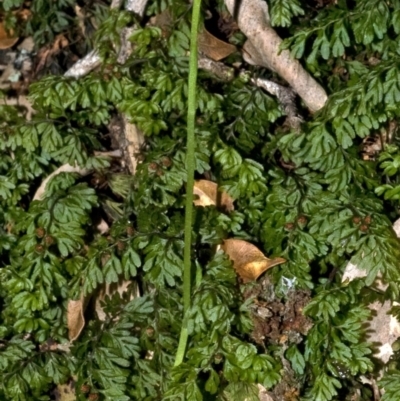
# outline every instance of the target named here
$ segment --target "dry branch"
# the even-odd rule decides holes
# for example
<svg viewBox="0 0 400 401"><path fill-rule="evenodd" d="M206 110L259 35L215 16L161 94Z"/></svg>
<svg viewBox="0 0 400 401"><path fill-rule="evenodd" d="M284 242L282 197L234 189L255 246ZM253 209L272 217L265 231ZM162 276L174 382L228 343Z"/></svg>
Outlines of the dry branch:
<svg viewBox="0 0 400 401"><path fill-rule="evenodd" d="M93 50L84 57L84 58L76 62L65 74L66 77L70 77L77 78L84 76L96 68L101 64L101 59L99 54L97 50Z"/></svg>
<svg viewBox="0 0 400 401"><path fill-rule="evenodd" d="M276 96L284 111L287 116L287 124L292 128L299 131L300 125L303 120L299 114L295 102L295 92L288 87L285 87L274 82L263 78L251 78L251 82L255 85L263 89L272 95ZM228 82L232 80L235 76L234 68L226 66L224 63L216 61L202 55L200 55L198 61L198 68L208 72L221 81ZM242 71L241 74L250 77L251 73L247 71Z"/></svg>
<svg viewBox="0 0 400 401"><path fill-rule="evenodd" d="M203 55L199 55L198 62L198 68L206 71L213 75L218 79L226 82L232 80L234 77L234 69L225 65L225 64L221 62L215 61Z"/></svg>
<svg viewBox="0 0 400 401"><path fill-rule="evenodd" d="M257 86L260 87L269 93L277 97L278 101L282 106L284 111L287 116L287 124L292 128L296 130L300 130L300 125L303 120L299 114L295 102L295 95L294 91L287 87L285 87L274 82L266 79L260 78L252 78L251 82Z"/></svg>
<svg viewBox="0 0 400 401"><path fill-rule="evenodd" d="M101 59L99 54L97 50L93 50L84 57L84 58L76 62L65 74L65 76L70 77L78 78L84 76L98 67L101 63ZM147 0L128 0L126 5L126 9L139 15L139 16L143 16ZM123 45L127 46L127 35L132 31L128 30L125 30L122 35L122 41ZM121 0L113 0L110 9L119 8L122 2ZM124 61L124 57L119 57L118 62Z"/></svg>
<svg viewBox="0 0 400 401"><path fill-rule="evenodd" d="M144 141L144 136L137 126L129 122L127 118L124 116L122 117L123 123L123 139L119 137L119 141L123 145L121 150L126 157L128 166L131 174L135 174L137 163L137 156ZM93 51L73 65L65 74L64 76L78 78L84 76L96 68L101 64L101 60L97 50L93 50ZM131 44L128 39L132 32L133 28L125 28L121 34L121 46L118 57L118 63L124 63L130 55L132 50ZM126 9L139 15L139 16L143 16L146 6L147 0L128 0L126 4ZM111 5L111 8L118 8L121 4L121 0L114 0Z"/></svg>
<svg viewBox="0 0 400 401"><path fill-rule="evenodd" d="M110 152L110 155L115 156L122 153L127 161L128 167L132 175L136 173L137 159L141 146L144 142L144 137L140 130L133 124L128 121L126 116L122 115L120 127L122 132L116 139L121 145L121 149ZM85 325L84 311L87 298L82 295L79 300L69 300L68 305L68 318L69 338L71 342L78 338ZM101 59L96 49L94 50L85 57L73 65L64 75L68 77L79 78L89 73L101 64ZM126 291L131 283L130 281L120 280L120 282L114 285L104 284L101 286L99 292L96 297L96 311L100 319L104 319L105 315L100 301L102 300L105 295L117 291L121 294ZM132 33L133 28L125 28L121 34L121 47L119 51L118 58L118 63L124 63L131 53L132 47L129 38ZM85 175L91 171L67 165L61 167L45 179L36 193L34 198L39 199L43 196L47 183L51 177L63 171L73 171ZM147 0L127 0L126 9L142 16L144 12ZM98 227L100 232L106 232L109 227L103 220ZM120 8L122 0L113 0L110 8ZM136 290L134 296L136 297L140 296L139 289L135 286Z"/></svg>
<svg viewBox="0 0 400 401"><path fill-rule="evenodd" d="M92 170L79 167L78 165L73 166L69 164L66 164L61 166L53 172L43 180L40 186L36 191L34 195L33 200L39 200L43 199L46 189L46 187L51 178L63 172L73 173L77 173L83 176L90 174Z"/></svg>
<svg viewBox="0 0 400 401"><path fill-rule="evenodd" d="M298 61L292 57L289 51L285 50L280 52L280 47L282 40L277 34L271 26L269 16L267 3L263 0L246 0L238 2L237 0L225 0L225 4L232 15L238 18L238 26L248 39L244 47L244 51L243 58L249 63L266 67L277 73L286 80L296 93L301 97L308 108L313 112L317 111L323 107L327 99L327 95L325 91L304 69ZM239 7L238 11L235 7Z"/></svg>
<svg viewBox="0 0 400 401"><path fill-rule="evenodd" d="M76 62L65 74L66 77L71 77L78 78L84 76L96 68L101 64L101 59L99 54L97 50L93 50L84 57L84 58ZM110 9L119 8L123 0L113 0L110 6Z"/></svg>
<svg viewBox="0 0 400 401"><path fill-rule="evenodd" d="M144 14L145 8L148 0L127 0L126 5L126 10L133 12L142 17Z"/></svg>

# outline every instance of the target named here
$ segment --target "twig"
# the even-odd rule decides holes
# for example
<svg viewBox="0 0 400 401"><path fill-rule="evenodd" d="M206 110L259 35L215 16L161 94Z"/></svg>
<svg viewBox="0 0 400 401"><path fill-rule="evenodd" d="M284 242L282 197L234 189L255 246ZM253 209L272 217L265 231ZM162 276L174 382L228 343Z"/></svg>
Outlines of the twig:
<svg viewBox="0 0 400 401"><path fill-rule="evenodd" d="M375 379L373 378L371 379L373 392L374 397L374 401L379 401L381 400L379 388Z"/></svg>
<svg viewBox="0 0 400 401"><path fill-rule="evenodd" d="M101 59L99 54L97 50L93 50L84 57L84 58L76 62L64 75L67 77L79 78L86 75L93 70L98 67L101 63ZM147 2L147 0L128 0L126 5L126 9L139 15L139 16L143 16ZM121 7L122 0L113 0L110 8L113 9ZM130 31L125 30L122 34L122 42L126 47L127 37ZM124 62L127 58L126 54L129 52L120 52L118 62Z"/></svg>
<svg viewBox="0 0 400 401"><path fill-rule="evenodd" d="M198 59L198 68L209 72L213 75L219 79L223 81L231 81L234 77L234 69L225 65L224 63L215 61L207 57L200 55Z"/></svg>
<svg viewBox="0 0 400 401"><path fill-rule="evenodd" d="M133 12L142 17L144 14L145 8L148 0L127 0L126 5L126 10Z"/></svg>
<svg viewBox="0 0 400 401"><path fill-rule="evenodd" d="M287 116L287 124L292 128L298 131L303 120L299 114L295 102L295 92L289 88L278 84L272 81L262 78L251 78L250 81L255 85L263 89L272 95L277 97L279 102L282 106L284 112ZM215 61L201 55L198 60L198 68L207 71L219 79L225 82L231 81L234 77L234 69L225 65L224 63ZM251 76L250 72L242 71L243 75Z"/></svg>
<svg viewBox="0 0 400 401"><path fill-rule="evenodd" d="M278 101L282 106L284 111L287 116L287 122L290 127L296 130L300 130L300 126L303 121L302 117L299 114L295 102L295 92L289 88L280 85L272 81L262 78L251 78L251 82L255 85L263 89L269 93L277 97Z"/></svg>
<svg viewBox="0 0 400 401"><path fill-rule="evenodd" d="M231 15L238 16L238 26L248 39L244 47L244 51L243 58L249 63L266 67L279 74L282 78L286 80L296 93L301 97L308 108L313 112L317 111L323 107L327 99L326 91L308 74L297 60L293 58L288 50L281 51L280 47L282 40L270 25L270 21L267 3L263 0L247 0L238 2L237 0L225 0L225 3Z"/></svg>
<svg viewBox="0 0 400 401"><path fill-rule="evenodd" d="M140 152L140 148L144 142L144 137L142 133L137 127L136 125L130 123L125 116L122 116L121 125L123 132L123 138L119 138L123 143L122 150L125 156L131 174L134 175L136 171L137 161L137 156ZM78 78L84 76L96 68L101 64L101 59L96 49L94 50L85 57L73 65L65 74L64 76ZM128 39L132 32L133 28L126 28L121 33L121 46L117 61L123 64L130 55L132 51L131 44ZM126 4L126 9L139 15L139 16L143 16L147 0L128 0ZM121 5L121 0L113 0L110 8L119 8Z"/></svg>
<svg viewBox="0 0 400 401"><path fill-rule="evenodd" d="M112 9L120 8L121 4L122 4L122 0L112 0L110 7Z"/></svg>
<svg viewBox="0 0 400 401"><path fill-rule="evenodd" d="M84 57L84 58L76 62L64 75L67 77L79 78L84 76L96 68L101 64L101 59L99 54L97 50L93 50Z"/></svg>
<svg viewBox="0 0 400 401"><path fill-rule="evenodd" d="M53 172L43 180L40 186L36 191L34 195L33 200L39 200L43 199L46 189L46 187L51 178L63 172L76 173L81 174L79 175L84 176L90 174L92 170L79 167L78 165L73 166L67 163L61 166Z"/></svg>

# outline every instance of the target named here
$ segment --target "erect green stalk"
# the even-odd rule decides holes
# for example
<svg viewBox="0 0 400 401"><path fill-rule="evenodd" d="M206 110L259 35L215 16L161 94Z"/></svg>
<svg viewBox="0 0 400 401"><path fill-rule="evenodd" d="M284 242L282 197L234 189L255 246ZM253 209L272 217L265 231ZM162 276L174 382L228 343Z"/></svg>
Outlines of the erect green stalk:
<svg viewBox="0 0 400 401"><path fill-rule="evenodd" d="M186 314L190 306L191 288L191 243L192 225L193 203L193 194L195 163L195 124L196 102L196 87L198 63L197 56L197 42L201 0L193 0L190 46L190 58L188 84L188 101L187 124L187 150L186 157L187 179L186 193L185 216L184 243L184 262L183 285L183 311L184 315L177 353L174 366L177 366L182 363L186 348L188 336Z"/></svg>

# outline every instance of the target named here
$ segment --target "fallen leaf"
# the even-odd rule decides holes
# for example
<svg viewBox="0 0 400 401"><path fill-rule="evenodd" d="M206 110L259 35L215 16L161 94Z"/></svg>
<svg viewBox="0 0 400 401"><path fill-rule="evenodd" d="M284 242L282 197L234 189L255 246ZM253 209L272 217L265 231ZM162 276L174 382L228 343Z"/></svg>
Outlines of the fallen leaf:
<svg viewBox="0 0 400 401"><path fill-rule="evenodd" d="M198 43L199 51L208 57L216 61L218 61L227 57L236 51L236 46L223 41L210 34L207 30L203 28L200 32L198 38Z"/></svg>
<svg viewBox="0 0 400 401"><path fill-rule="evenodd" d="M193 193L199 197L193 201L196 206L206 206L215 205L223 209L228 212L230 212L234 210L233 200L227 193L218 191L218 187L217 183L207 180L196 180L194 186Z"/></svg>
<svg viewBox="0 0 400 401"><path fill-rule="evenodd" d="M370 343L380 344L374 350L374 357L380 360L383 364L387 364L394 353L392 346L394 342L400 338L400 322L395 315L390 314L393 306L398 306L399 304L390 300L383 301L376 301L369 304L368 307L372 312L372 318L367 323L368 332L367 333L367 338ZM353 280L367 277L368 273L367 269L363 269L352 263L348 262L342 277L342 284L346 285ZM378 273L373 286L384 293L389 285L386 280L385 282L381 273ZM393 227L397 237L400 238L400 218L394 222Z"/></svg>
<svg viewBox="0 0 400 401"><path fill-rule="evenodd" d="M142 152L142 146L144 145L145 141L143 132L138 128L138 126L130 122L124 113L122 117L122 123L124 140L127 145L124 145L124 153L128 162L128 167L131 174L135 175L137 167L139 163L139 157Z"/></svg>
<svg viewBox="0 0 400 401"><path fill-rule="evenodd" d="M0 99L0 105L16 106L25 116L27 120L31 120L32 115L34 112L31 102L29 101L27 97L23 95L20 95L16 98L9 97L5 99Z"/></svg>
<svg viewBox="0 0 400 401"><path fill-rule="evenodd" d="M7 49L11 47L17 42L19 38L13 36L13 31L7 31L4 25L1 21L0 23L0 50L2 50Z"/></svg>
<svg viewBox="0 0 400 401"><path fill-rule="evenodd" d="M75 384L72 380L68 383L64 384L58 384L56 388L54 389L53 394L55 400L58 401L75 401L76 399L75 388Z"/></svg>
<svg viewBox="0 0 400 401"><path fill-rule="evenodd" d="M221 246L222 250L226 253L233 262L233 265L237 273L242 279L244 283L251 281L257 280L262 273L275 266L286 262L286 259L280 258L268 259L257 247L246 241L237 239L227 239Z"/></svg>
<svg viewBox="0 0 400 401"><path fill-rule="evenodd" d="M37 59L38 61L35 70L35 74L37 74L47 65L49 60L53 57L61 52L65 48L69 45L68 39L64 35L60 34L55 37L54 41L50 44L45 46L41 49L39 51L37 55Z"/></svg>
<svg viewBox="0 0 400 401"><path fill-rule="evenodd" d="M104 321L106 318L106 314L103 307L103 302L107 296L111 296L117 292L120 294L122 300L126 293L129 293L129 299L131 300L135 298L140 297L140 293L139 288L136 282L129 280L124 280L121 277L117 283L105 283L100 286L95 296L95 303L94 307L97 314L99 320Z"/></svg>
<svg viewBox="0 0 400 401"><path fill-rule="evenodd" d="M173 18L169 10L167 9L162 12L151 18L151 24L152 24L160 28L162 32L162 36L167 39L170 35L173 27Z"/></svg>
<svg viewBox="0 0 400 401"><path fill-rule="evenodd" d="M26 21L32 16L32 12L28 9L23 9L15 12L14 13L19 21Z"/></svg>
<svg viewBox="0 0 400 401"><path fill-rule="evenodd" d="M68 337L71 342L77 339L81 333L85 325L84 310L85 304L85 300L83 294L79 300L69 300L67 308L67 317Z"/></svg>

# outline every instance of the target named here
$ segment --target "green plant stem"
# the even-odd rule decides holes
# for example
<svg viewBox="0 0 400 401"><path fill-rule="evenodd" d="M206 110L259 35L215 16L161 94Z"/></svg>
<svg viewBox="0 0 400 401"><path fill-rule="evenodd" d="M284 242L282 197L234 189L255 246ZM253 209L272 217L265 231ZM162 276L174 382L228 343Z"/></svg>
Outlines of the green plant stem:
<svg viewBox="0 0 400 401"><path fill-rule="evenodd" d="M191 288L191 245L192 225L193 203L193 194L195 163L195 125L196 103L196 88L198 63L197 56L197 42L200 13L201 0L193 0L190 46L190 58L188 84L188 101L187 124L187 150L186 157L187 179L186 193L185 216L184 243L184 261L183 284L183 311L184 315L177 353L176 356L174 366L178 366L182 363L185 353L187 343L188 335L186 314L190 306Z"/></svg>

